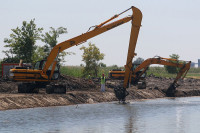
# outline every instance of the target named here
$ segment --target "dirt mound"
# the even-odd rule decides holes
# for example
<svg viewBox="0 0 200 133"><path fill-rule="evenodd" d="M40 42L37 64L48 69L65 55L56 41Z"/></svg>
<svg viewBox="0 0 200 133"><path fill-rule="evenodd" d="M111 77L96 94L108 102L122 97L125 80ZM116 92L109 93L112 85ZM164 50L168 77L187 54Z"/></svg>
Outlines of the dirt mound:
<svg viewBox="0 0 200 133"><path fill-rule="evenodd" d="M90 80L83 78L77 78L69 76L64 75L63 74L58 82L59 83L66 85L67 89L67 90L71 91L75 90L98 90L98 89L100 86L100 80L96 79ZM165 93L172 82L173 84L174 79L172 78L167 78L157 77L153 75L146 77L147 88L146 86L147 91L148 90L157 90L161 91ZM180 95L183 96L188 94L189 95L194 95L195 92L191 92L191 89L192 90L200 90L200 79L187 78L183 80L179 80L178 83L180 86L177 87L177 91L185 91L183 92L179 92ZM7 81L5 80L1 80L0 83L0 93L17 93L17 86L18 82ZM123 85L123 80L107 80L106 83L106 87L109 88L122 87ZM133 86L131 87L135 88L137 87ZM190 91L186 93L187 90ZM200 93L198 92L196 95L197 95Z"/></svg>
<svg viewBox="0 0 200 133"><path fill-rule="evenodd" d="M82 78L77 78L69 76L63 75L61 75L61 77L59 81L59 83L66 85L67 89L72 90L84 90L91 89L95 89L96 87L95 83L91 80L86 79Z"/></svg>
<svg viewBox="0 0 200 133"><path fill-rule="evenodd" d="M186 78L184 80L180 79L178 82L178 88L177 86L175 95L176 97L191 96L199 96L200 94L200 79ZM156 88L164 92L165 94L167 90L171 83L173 83L174 79L172 78L164 78L160 77L150 76L151 77L147 77L146 80L147 84L147 88L151 89Z"/></svg>
<svg viewBox="0 0 200 133"><path fill-rule="evenodd" d="M118 87L122 87L123 83L123 80L106 80L106 92L100 92L100 80L96 79L90 80L82 78L76 78L68 76L61 76L61 78L58 82L67 86L67 94L46 94L44 87L40 90L39 94L21 94L17 93L17 82L5 81L0 81L0 110L25 108L55 106L59 106L75 104L88 103L93 103L104 102L115 101L117 100L114 93L113 88ZM137 89L137 86L132 86L126 90L130 93L125 100L149 99L156 98L161 98L166 97L166 91L170 85L175 80L171 78L162 78L150 75L152 76L146 77L147 86L146 89ZM175 95L176 97L185 96L200 96L200 79L195 79L189 78L182 80L178 81L179 86L175 89L177 90Z"/></svg>
<svg viewBox="0 0 200 133"><path fill-rule="evenodd" d="M69 76L64 76L62 75L60 79L55 83L66 85L66 87L68 91L75 90L85 90L94 89L96 88L98 84L97 84L90 80L82 78L76 78ZM18 82L14 82L5 80L0 80L0 93L17 93L17 87L19 83ZM42 88L41 90L43 90Z"/></svg>
<svg viewBox="0 0 200 133"><path fill-rule="evenodd" d="M171 78L157 77L153 75L149 75L151 76L146 77L146 89L141 89L143 90L137 89L137 86L132 86L131 84L131 88L128 89L132 98L143 99L150 98L165 97L166 95L167 90L172 83L174 82L174 78ZM180 85L176 88L175 97L195 96L200 96L200 79L186 78L184 80L180 79L178 82L178 85ZM109 80L106 82L106 86L109 88L122 87L123 85L123 80Z"/></svg>
<svg viewBox="0 0 200 133"><path fill-rule="evenodd" d="M16 93L17 91L17 84L15 82L7 81L0 81L0 92L3 93Z"/></svg>
<svg viewBox="0 0 200 133"><path fill-rule="evenodd" d="M123 87L123 80L107 80L106 83L106 87L109 88L114 88Z"/></svg>

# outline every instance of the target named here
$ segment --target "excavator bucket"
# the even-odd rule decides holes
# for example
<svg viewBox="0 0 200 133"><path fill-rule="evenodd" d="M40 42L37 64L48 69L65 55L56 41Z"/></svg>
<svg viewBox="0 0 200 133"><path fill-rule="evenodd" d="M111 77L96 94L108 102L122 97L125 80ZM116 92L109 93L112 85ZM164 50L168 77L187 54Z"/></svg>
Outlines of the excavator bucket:
<svg viewBox="0 0 200 133"><path fill-rule="evenodd" d="M166 94L168 98L169 97L175 97L176 88L177 86L173 83L172 83L167 90Z"/></svg>
<svg viewBox="0 0 200 133"><path fill-rule="evenodd" d="M120 102L125 102L126 95L127 97L129 94L128 90L127 92L125 88L116 87L115 89L114 87L114 91L115 95L119 101Z"/></svg>

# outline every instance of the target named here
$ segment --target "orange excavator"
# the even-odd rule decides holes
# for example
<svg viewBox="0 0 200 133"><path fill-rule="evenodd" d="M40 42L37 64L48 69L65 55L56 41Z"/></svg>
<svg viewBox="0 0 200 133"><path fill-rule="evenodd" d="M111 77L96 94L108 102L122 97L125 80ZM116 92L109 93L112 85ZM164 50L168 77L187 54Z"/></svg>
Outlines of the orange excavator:
<svg viewBox="0 0 200 133"><path fill-rule="evenodd" d="M130 21L131 21L132 25L130 37L129 47L126 66L125 67L125 73L123 89L122 94L120 94L123 98L121 99L125 100L125 97L126 89L130 76L132 73L131 69L132 67L132 60L136 54L135 53L135 49L138 36L141 24L142 19L142 15L141 11L137 8L132 6L132 7L116 15L115 15L106 21L98 25L94 26L93 25L94 29L87 31L87 32L58 44L52 49L49 55L46 60L38 61L35 65L34 69L32 69L21 67L17 67L13 69L10 70L10 76L12 80L22 82L22 83L18 85L18 92L21 93L27 93L38 92L40 86L46 86L46 92L49 93L66 93L66 88L64 85L50 84L48 83L53 83L51 82L59 79L60 72L59 74L59 68L57 60L58 55L63 51L71 47L79 45L85 42L89 39L94 37L100 34L110 30ZM131 16L128 16L113 22L110 22L129 10L132 9L133 13Z"/></svg>
<svg viewBox="0 0 200 133"><path fill-rule="evenodd" d="M174 59L159 57L154 57L156 58L151 58L147 59L140 64L133 64L132 67L132 74L130 77L128 82L135 85L137 84L139 89L147 88L146 87L145 77L146 75L146 71L151 64L156 64L170 66L176 67L180 68L178 73L177 74L177 75L173 82L169 87L167 91L167 96L174 96L174 93L177 86L178 86L177 81L181 78L183 79L186 75L188 71L190 68L191 61L182 61ZM109 77L112 79L123 79L125 76L125 71L119 70L113 70L109 71Z"/></svg>

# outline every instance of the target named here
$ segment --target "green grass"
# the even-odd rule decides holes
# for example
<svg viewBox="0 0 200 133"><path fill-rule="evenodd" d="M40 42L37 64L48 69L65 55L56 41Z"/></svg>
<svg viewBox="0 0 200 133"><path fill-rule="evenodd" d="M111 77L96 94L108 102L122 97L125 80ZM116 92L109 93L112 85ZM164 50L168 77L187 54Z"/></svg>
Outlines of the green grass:
<svg viewBox="0 0 200 133"><path fill-rule="evenodd" d="M61 74L67 75L75 77L82 77L83 75L82 76L83 67L79 66L62 66L61 69ZM109 71L109 70L116 69L116 67L101 67L99 70L98 77L102 77L100 76L104 73L106 76L107 78Z"/></svg>
<svg viewBox="0 0 200 133"><path fill-rule="evenodd" d="M152 73L153 74L156 76L161 77L167 77L172 78L176 77L176 74L170 74L166 71L164 67L150 67L150 68L147 72L148 75ZM200 78L200 68L190 68L190 69L187 74L186 77Z"/></svg>
<svg viewBox="0 0 200 133"><path fill-rule="evenodd" d="M82 75L83 67L79 66L62 66L61 69L61 74L67 75L75 77L82 77ZM148 75L152 74L158 77L162 77L175 78L176 76L176 74L170 74L166 71L164 67L149 67L149 69L147 71L147 75ZM195 77L200 78L200 68L191 68L188 72L186 76L187 77ZM109 71L110 70L115 69L119 69L116 67L108 66L110 67L104 67L100 68L98 75L99 78L103 72L106 76L107 78ZM123 67L119 67L122 68L123 70Z"/></svg>
<svg viewBox="0 0 200 133"><path fill-rule="evenodd" d="M149 67L149 69L147 71L147 75L153 74L154 75L158 77L162 77L175 78L176 76L176 74L171 74L166 71L164 67Z"/></svg>
<svg viewBox="0 0 200 133"><path fill-rule="evenodd" d="M186 77L195 78L200 79L200 73L188 73Z"/></svg>
<svg viewBox="0 0 200 133"><path fill-rule="evenodd" d="M200 73L200 68L190 68L189 72L187 73Z"/></svg>
<svg viewBox="0 0 200 133"><path fill-rule="evenodd" d="M200 73L188 73L187 76L199 76L200 78Z"/></svg>
<svg viewBox="0 0 200 133"><path fill-rule="evenodd" d="M83 67L77 66L62 66L60 70L61 72L61 74L67 75L75 77L82 77L82 73Z"/></svg>

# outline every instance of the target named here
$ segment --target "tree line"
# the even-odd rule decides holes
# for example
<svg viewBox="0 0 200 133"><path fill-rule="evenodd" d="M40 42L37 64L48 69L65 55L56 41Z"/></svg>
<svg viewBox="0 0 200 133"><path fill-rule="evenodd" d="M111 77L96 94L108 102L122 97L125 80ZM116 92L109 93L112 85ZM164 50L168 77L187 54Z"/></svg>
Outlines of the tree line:
<svg viewBox="0 0 200 133"><path fill-rule="evenodd" d="M22 22L22 26L14 29L11 29L12 33L9 36L9 38L5 38L4 41L5 45L4 46L7 50L2 51L5 53L6 57L4 59L3 57L3 62L12 63L14 63L19 62L20 59L27 63L34 63L39 60L47 58L52 48L57 44L57 40L61 34L63 34L67 33L67 28L61 27L57 28L50 27L50 31L43 33L42 34L43 28L38 28L35 23L35 19L33 19L29 21L31 22L24 21ZM59 61L63 61L65 55L69 54L71 53L63 52L59 55ZM40 46L36 45L36 41L40 41L39 40L43 42L45 46Z"/></svg>
<svg viewBox="0 0 200 133"><path fill-rule="evenodd" d="M4 52L6 56L3 60L2 62L7 63L18 63L21 58L24 62L33 64L38 61L44 59L46 59L53 48L58 42L57 39L58 39L60 35L68 33L67 32L67 28L63 27L56 28L50 27L50 31L43 33L42 34L43 28L37 27L35 23L35 19L33 19L29 21L31 22L24 21L22 22L22 26L14 29L11 29L12 32L9 37L4 39L5 47L8 49L3 51ZM83 46L79 49L83 51L82 60L85 64L86 65L80 64L84 67L83 72L83 76L85 77L89 75L90 75L96 78L99 71L99 67L106 67L106 64L99 62L104 59L105 54L101 53L98 47L97 48L94 44L90 42L87 47ZM58 61L60 62L64 62L64 57L67 55L74 54L76 53L70 52L63 52L59 54ZM169 66L165 66L165 69L170 73L176 73L178 72L178 68ZM175 54L171 54L169 58L175 59L179 59L179 55ZM40 46L36 45L36 41L40 41L39 40L43 42L45 46ZM145 60L139 57L136 61L141 63Z"/></svg>

